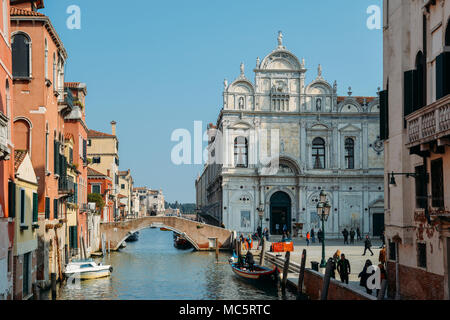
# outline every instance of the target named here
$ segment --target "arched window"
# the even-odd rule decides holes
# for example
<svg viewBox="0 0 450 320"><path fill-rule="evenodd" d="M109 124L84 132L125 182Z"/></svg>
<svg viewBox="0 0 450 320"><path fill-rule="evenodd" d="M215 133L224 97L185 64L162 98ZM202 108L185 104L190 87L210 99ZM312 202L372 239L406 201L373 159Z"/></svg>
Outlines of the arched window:
<svg viewBox="0 0 450 320"><path fill-rule="evenodd" d="M420 50L416 56L416 63L417 79L416 83L417 87L417 96L414 98L417 99L416 105L414 106L414 110L418 110L426 105L426 63L424 54L423 54Z"/></svg>
<svg viewBox="0 0 450 320"><path fill-rule="evenodd" d="M12 61L13 77L20 78L31 78L31 40L26 34L20 33L16 33L12 38Z"/></svg>
<svg viewBox="0 0 450 320"><path fill-rule="evenodd" d="M316 169L324 169L325 167L325 141L321 138L316 138L313 140L312 147L313 168Z"/></svg>
<svg viewBox="0 0 450 320"><path fill-rule="evenodd" d="M48 42L46 37L45 39L45 53L44 51L45 57L45 79L48 79Z"/></svg>
<svg viewBox="0 0 450 320"><path fill-rule="evenodd" d="M234 159L235 167L247 168L248 166L248 142L246 138L244 137L237 137L234 141Z"/></svg>
<svg viewBox="0 0 450 320"><path fill-rule="evenodd" d="M26 119L22 118L15 120L13 125L14 139L15 149L18 150L27 150L31 157L31 123Z"/></svg>
<svg viewBox="0 0 450 320"><path fill-rule="evenodd" d="M345 141L345 157L346 169L354 169L355 167L354 154L354 150L355 144L353 139L351 138L347 138Z"/></svg>

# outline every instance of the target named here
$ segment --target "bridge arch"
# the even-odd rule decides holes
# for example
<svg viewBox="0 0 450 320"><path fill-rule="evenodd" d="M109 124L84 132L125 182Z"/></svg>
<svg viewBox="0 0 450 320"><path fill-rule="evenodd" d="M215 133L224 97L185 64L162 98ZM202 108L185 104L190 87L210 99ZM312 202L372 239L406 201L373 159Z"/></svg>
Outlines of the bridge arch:
<svg viewBox="0 0 450 320"><path fill-rule="evenodd" d="M154 224L161 228L164 227L181 235L194 246L195 249L200 251L207 250L211 250L215 249L215 245L211 245L211 239L218 239L219 249L230 249L232 245L232 232L229 230L182 218L176 217L154 216L152 217L147 217L120 222L106 223L101 224L100 232L105 235L105 239L107 244L109 243L110 248L114 250L118 250L121 244L133 233L150 227Z"/></svg>

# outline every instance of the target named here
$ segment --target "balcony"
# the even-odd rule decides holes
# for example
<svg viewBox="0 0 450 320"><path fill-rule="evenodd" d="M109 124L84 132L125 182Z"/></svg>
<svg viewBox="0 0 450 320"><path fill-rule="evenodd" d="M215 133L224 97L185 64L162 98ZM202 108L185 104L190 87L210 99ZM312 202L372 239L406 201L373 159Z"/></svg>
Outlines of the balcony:
<svg viewBox="0 0 450 320"><path fill-rule="evenodd" d="M411 148L437 140L438 140L438 146L445 144L446 138L450 136L450 94L441 99L411 114L406 117L408 140L407 147Z"/></svg>
<svg viewBox="0 0 450 320"><path fill-rule="evenodd" d="M72 93L70 89L66 88L64 90L64 99L58 102L58 112L63 113L70 113L72 110L74 106L74 101Z"/></svg>
<svg viewBox="0 0 450 320"><path fill-rule="evenodd" d="M69 195L73 195L75 192L75 184L72 178L62 176L62 177L59 178L58 183L59 194Z"/></svg>

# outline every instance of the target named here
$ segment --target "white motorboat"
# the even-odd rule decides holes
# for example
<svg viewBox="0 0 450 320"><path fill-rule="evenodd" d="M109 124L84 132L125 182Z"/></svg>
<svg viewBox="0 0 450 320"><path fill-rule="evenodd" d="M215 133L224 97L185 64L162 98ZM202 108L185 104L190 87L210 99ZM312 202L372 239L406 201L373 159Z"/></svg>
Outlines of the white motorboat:
<svg viewBox="0 0 450 320"><path fill-rule="evenodd" d="M82 279L94 279L106 277L110 276L110 275L113 270L112 266L108 265L97 264L97 263L90 259L88 260L83 260L70 262L66 267L65 273L66 277L72 277Z"/></svg>

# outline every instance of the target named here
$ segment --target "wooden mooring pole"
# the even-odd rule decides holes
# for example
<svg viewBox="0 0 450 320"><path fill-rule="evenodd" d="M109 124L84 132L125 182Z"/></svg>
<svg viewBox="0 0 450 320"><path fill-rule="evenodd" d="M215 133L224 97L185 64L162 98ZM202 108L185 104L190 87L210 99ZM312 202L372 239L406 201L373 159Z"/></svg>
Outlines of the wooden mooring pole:
<svg viewBox="0 0 450 320"><path fill-rule="evenodd" d="M219 260L219 239L217 238L215 238L215 252L216 262L220 261Z"/></svg>
<svg viewBox="0 0 450 320"><path fill-rule="evenodd" d="M287 282L288 273L290 261L290 251L286 252L283 271L282 285L282 289L285 290Z"/></svg>
<svg viewBox="0 0 450 320"><path fill-rule="evenodd" d="M263 238L262 241L260 257L260 266L264 266L265 254L265 247L266 245L265 238Z"/></svg>
<svg viewBox="0 0 450 320"><path fill-rule="evenodd" d="M327 261L326 269L323 281L323 284L321 296L321 300L327 300L328 296L328 291L330 282L332 263L333 263L332 258L329 258L328 263Z"/></svg>
<svg viewBox="0 0 450 320"><path fill-rule="evenodd" d="M297 299L301 299L301 297L303 293L303 287L305 268L306 261L306 257L307 253L305 248L302 253L301 265L300 270L298 282L298 286Z"/></svg>

